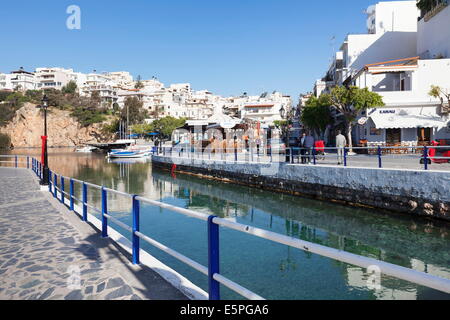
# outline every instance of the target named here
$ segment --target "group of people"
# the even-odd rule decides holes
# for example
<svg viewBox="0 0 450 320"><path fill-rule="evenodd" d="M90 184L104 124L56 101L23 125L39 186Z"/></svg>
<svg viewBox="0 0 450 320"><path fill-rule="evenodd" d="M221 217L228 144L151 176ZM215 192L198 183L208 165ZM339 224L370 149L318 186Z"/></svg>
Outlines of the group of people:
<svg viewBox="0 0 450 320"><path fill-rule="evenodd" d="M311 133L307 131L303 133L298 142L298 146L300 149L300 156L302 164L310 164L313 150L316 145L316 141L314 137L310 134ZM340 130L338 132L337 130L336 143L338 161L338 165L344 164L344 149L347 144L347 140Z"/></svg>

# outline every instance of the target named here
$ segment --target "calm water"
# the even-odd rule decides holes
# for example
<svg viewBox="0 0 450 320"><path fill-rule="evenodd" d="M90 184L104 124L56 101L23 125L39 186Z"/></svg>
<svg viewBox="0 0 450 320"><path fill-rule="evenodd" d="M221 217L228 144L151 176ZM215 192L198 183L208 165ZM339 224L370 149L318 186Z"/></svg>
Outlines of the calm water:
<svg viewBox="0 0 450 320"><path fill-rule="evenodd" d="M232 219L240 223L247 224L305 240L426 272L450 279L450 224L410 218L404 215L395 215L363 209L353 208L312 200L295 197L181 175L172 176L168 173L151 168L151 163L116 162L110 163L103 156L76 154L68 150L52 150L50 157L50 167L58 173L130 193L143 195L151 199ZM363 269L226 229L221 229L221 272L227 277L268 299L450 299L449 295L389 277L382 276L382 290L369 290L367 286L367 275ZM202 264L207 265L206 223L159 208L143 205L141 213L141 232L178 251ZM143 244L146 250L205 290L208 286L206 277L149 245ZM109 196L109 208L113 211L112 215L131 226L131 202L125 198ZM240 297L223 287L222 296L227 299L240 299ZM100 207L99 194L93 191L88 200ZM126 231L112 224L118 230L127 235ZM20 151L16 153L30 154L30 151Z"/></svg>

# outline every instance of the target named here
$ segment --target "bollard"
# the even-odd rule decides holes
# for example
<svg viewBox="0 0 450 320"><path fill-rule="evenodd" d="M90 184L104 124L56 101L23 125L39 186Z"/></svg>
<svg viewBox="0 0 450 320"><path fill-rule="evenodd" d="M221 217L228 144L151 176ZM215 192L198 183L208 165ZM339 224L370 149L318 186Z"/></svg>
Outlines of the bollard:
<svg viewBox="0 0 450 320"><path fill-rule="evenodd" d="M424 148L424 169L427 170L428 170L428 148L426 145Z"/></svg>
<svg viewBox="0 0 450 320"><path fill-rule="evenodd" d="M378 146L378 155L379 167L381 170L382 166L382 153L381 146Z"/></svg>
<svg viewBox="0 0 450 320"><path fill-rule="evenodd" d="M73 179L70 179L70 210L73 211L74 211L74 183Z"/></svg>
<svg viewBox="0 0 450 320"><path fill-rule="evenodd" d="M348 148L344 147L344 167L347 167L347 149Z"/></svg>
<svg viewBox="0 0 450 320"><path fill-rule="evenodd" d="M220 270L219 239L219 226L213 223L213 219L217 216L210 216L208 219L208 276L209 296L209 300L220 300L220 283L213 278L214 274L219 274Z"/></svg>
<svg viewBox="0 0 450 320"><path fill-rule="evenodd" d="M64 195L65 189L65 179L62 175L61 177L61 200L60 200L62 204L65 204L65 193Z"/></svg>
<svg viewBox="0 0 450 320"><path fill-rule="evenodd" d="M136 196L133 196L132 210L133 216L133 226L132 231L133 229L132 240L132 250L133 264L137 265L140 264L140 257L139 253L140 249L140 238L135 233L140 231L140 205L139 200L136 199L138 195L134 195Z"/></svg>
<svg viewBox="0 0 450 320"><path fill-rule="evenodd" d="M82 189L83 212L83 221L86 222L88 221L87 214L87 204L88 200L87 195L87 187L86 183L83 182Z"/></svg>
<svg viewBox="0 0 450 320"><path fill-rule="evenodd" d="M103 238L107 238L108 236L108 221L105 215L106 213L107 215L107 193L103 186L101 190L102 196L102 236Z"/></svg>

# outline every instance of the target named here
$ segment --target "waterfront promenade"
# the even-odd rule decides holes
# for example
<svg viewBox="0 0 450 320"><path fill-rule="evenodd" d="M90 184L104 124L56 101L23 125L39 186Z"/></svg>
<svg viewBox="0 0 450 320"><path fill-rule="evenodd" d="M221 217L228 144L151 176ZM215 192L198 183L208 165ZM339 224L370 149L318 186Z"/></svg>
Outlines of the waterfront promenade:
<svg viewBox="0 0 450 320"><path fill-rule="evenodd" d="M120 249L109 239L105 239L91 226L82 222L75 214L51 197L50 193L41 190L37 180L30 169L0 168L0 299L13 300L37 300L46 299L69 300L139 300L143 299L158 300L183 300L187 298L158 274L146 266L133 266L127 253Z"/></svg>

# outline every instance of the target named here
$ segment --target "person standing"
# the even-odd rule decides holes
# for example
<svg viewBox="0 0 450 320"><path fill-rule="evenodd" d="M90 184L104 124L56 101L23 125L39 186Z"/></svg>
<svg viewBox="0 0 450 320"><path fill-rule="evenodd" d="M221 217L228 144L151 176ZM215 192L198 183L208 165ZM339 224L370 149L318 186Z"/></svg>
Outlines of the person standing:
<svg viewBox="0 0 450 320"><path fill-rule="evenodd" d="M305 145L304 145L306 137L306 132L303 132L302 135L299 140L299 144L301 160L301 163L304 164L306 163L305 153L306 154L304 147L305 149Z"/></svg>
<svg viewBox="0 0 450 320"><path fill-rule="evenodd" d="M336 141L336 145L338 157L338 165L340 165L344 163L344 148L346 147L347 143L347 141L345 137L339 129L337 132Z"/></svg>
<svg viewBox="0 0 450 320"><path fill-rule="evenodd" d="M309 132L308 132L305 138L304 144L305 152L305 157L306 163L310 164L311 162L311 157L313 149L315 145L315 140L313 136L311 136Z"/></svg>

